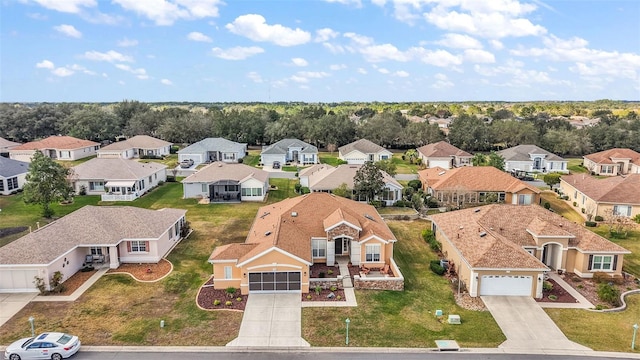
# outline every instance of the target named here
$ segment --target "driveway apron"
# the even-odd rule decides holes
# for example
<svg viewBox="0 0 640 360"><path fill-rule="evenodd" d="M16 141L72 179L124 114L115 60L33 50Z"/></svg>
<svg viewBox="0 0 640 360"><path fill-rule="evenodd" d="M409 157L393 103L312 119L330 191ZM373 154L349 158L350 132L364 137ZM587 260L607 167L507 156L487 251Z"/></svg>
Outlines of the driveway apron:
<svg viewBox="0 0 640 360"><path fill-rule="evenodd" d="M2 293L0 296L0 327L9 320L38 295L38 293Z"/></svg>
<svg viewBox="0 0 640 360"><path fill-rule="evenodd" d="M226 345L228 346L245 347L307 347L311 346L301 336L301 296L299 292L294 294L250 294L247 301L238 337Z"/></svg>
<svg viewBox="0 0 640 360"><path fill-rule="evenodd" d="M482 299L507 338L499 347L507 349L528 350L578 350L582 351L591 349L570 341L535 301L532 297L501 296L483 296Z"/></svg>

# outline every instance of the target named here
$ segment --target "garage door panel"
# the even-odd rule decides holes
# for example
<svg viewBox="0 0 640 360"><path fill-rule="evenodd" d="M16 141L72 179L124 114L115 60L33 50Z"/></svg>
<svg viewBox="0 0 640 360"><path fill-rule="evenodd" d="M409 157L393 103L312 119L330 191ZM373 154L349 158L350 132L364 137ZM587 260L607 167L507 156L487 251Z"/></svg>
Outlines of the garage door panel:
<svg viewBox="0 0 640 360"><path fill-rule="evenodd" d="M508 276L500 275L483 275L481 279L480 288L480 295L485 296L531 296L532 290L532 283L533 277L531 276L512 275Z"/></svg>
<svg viewBox="0 0 640 360"><path fill-rule="evenodd" d="M38 270L25 270L21 269L15 270L4 270L0 271L0 292L38 292L33 282L34 278L38 275Z"/></svg>
<svg viewBox="0 0 640 360"><path fill-rule="evenodd" d="M265 291L267 292L290 291L299 291L301 288L301 276L300 272L271 272L249 273L249 292Z"/></svg>

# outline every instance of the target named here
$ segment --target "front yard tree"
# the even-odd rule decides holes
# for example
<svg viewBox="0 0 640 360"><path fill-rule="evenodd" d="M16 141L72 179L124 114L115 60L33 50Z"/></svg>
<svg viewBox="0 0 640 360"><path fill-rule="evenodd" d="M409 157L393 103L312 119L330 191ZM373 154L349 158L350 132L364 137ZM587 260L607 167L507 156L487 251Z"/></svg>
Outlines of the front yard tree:
<svg viewBox="0 0 640 360"><path fill-rule="evenodd" d="M544 175L543 180L546 184L550 186L550 189L552 189L554 185L559 184L560 182L560 178L561 174L557 173L550 173Z"/></svg>
<svg viewBox="0 0 640 360"><path fill-rule="evenodd" d="M42 215L47 218L53 217L54 212L50 205L52 202L66 200L73 194L73 190L66 180L71 171L57 163L37 149L31 161L29 172L26 176L26 180L23 199L26 204L38 204L42 206Z"/></svg>
<svg viewBox="0 0 640 360"><path fill-rule="evenodd" d="M369 201L373 201L376 195L382 193L384 186L383 176L378 166L372 162L367 162L359 169L358 169L354 177L354 190L358 197L364 197Z"/></svg>
<svg viewBox="0 0 640 360"><path fill-rule="evenodd" d="M503 157L497 153L492 151L489 155L488 158L488 165L499 169L500 170L504 171L505 161Z"/></svg>
<svg viewBox="0 0 640 360"><path fill-rule="evenodd" d="M397 168L395 162L394 164L392 160L381 160L377 162L376 163L376 167L381 170L386 172L387 174L391 176L395 176L397 172Z"/></svg>

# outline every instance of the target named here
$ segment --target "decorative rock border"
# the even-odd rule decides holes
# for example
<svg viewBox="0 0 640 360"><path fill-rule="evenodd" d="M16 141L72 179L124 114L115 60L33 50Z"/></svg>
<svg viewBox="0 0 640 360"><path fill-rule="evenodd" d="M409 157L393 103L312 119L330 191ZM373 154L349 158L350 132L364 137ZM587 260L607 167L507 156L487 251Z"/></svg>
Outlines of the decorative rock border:
<svg viewBox="0 0 640 360"><path fill-rule="evenodd" d="M170 264L170 269L166 274L159 278L154 280L141 280L137 278L132 274L128 272L106 272L105 275L116 274L125 274L130 276L135 280L142 283L154 283L162 280L168 276L173 272L174 266L168 259L164 258L162 259L166 261Z"/></svg>
<svg viewBox="0 0 640 360"><path fill-rule="evenodd" d="M620 298L622 305L616 308L608 309L597 310L595 309L588 309L589 311L606 313L609 312L620 312L626 310L627 306L625 299L626 296L636 294L640 294L640 289L635 289L637 290L632 290L625 292L621 294Z"/></svg>

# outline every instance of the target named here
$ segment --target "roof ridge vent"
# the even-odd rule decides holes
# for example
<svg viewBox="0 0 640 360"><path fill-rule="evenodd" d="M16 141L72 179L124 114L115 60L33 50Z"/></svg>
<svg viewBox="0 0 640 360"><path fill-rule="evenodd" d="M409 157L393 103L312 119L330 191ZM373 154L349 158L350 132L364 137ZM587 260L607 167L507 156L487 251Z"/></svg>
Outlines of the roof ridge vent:
<svg viewBox="0 0 640 360"><path fill-rule="evenodd" d="M488 234L487 233L483 231L484 232L480 232L479 235L480 237L484 237Z"/></svg>
<svg viewBox="0 0 640 360"><path fill-rule="evenodd" d="M267 231L263 234L266 236L269 236L271 233L271 231Z"/></svg>

